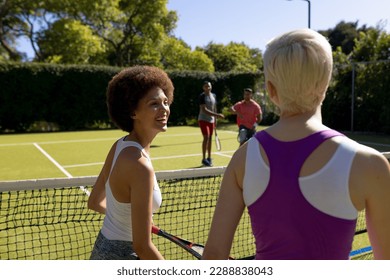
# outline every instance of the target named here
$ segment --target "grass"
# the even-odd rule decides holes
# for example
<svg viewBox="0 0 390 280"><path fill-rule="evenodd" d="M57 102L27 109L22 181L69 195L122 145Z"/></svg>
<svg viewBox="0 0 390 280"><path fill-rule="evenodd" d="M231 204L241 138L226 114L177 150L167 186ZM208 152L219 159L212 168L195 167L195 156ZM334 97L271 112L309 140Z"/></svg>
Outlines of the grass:
<svg viewBox="0 0 390 280"><path fill-rule="evenodd" d="M72 176L84 176L97 175L108 152L115 140L126 134L120 130L103 130L101 131L75 132L64 132L29 134L11 135L0 135L0 155L2 159L0 163L0 181L60 177L67 177L64 173L49 160L42 152L38 150L37 145L43 150ZM155 170L171 170L201 167L201 145L202 137L198 127L170 127L167 132L159 134L152 143L151 156ZM222 144L222 151L213 155L215 166L226 166L237 147L236 132L228 130L223 130L219 134ZM215 145L212 150L215 152Z"/></svg>
<svg viewBox="0 0 390 280"><path fill-rule="evenodd" d="M0 181L61 177L67 176L57 167L39 150L36 145L41 148L73 177L95 175L99 173L108 151L115 140L126 134L119 130L101 130L99 131L64 132L3 135L0 136ZM155 170L171 170L201 167L201 136L199 127L170 127L167 132L159 134L152 144L151 155ZM237 126L233 124L220 124L218 128L223 150L217 153L213 144L213 158L215 166L226 166L238 146L237 137ZM385 135L371 135L346 132L346 134L353 139L366 144L380 151L390 151L390 137Z"/></svg>

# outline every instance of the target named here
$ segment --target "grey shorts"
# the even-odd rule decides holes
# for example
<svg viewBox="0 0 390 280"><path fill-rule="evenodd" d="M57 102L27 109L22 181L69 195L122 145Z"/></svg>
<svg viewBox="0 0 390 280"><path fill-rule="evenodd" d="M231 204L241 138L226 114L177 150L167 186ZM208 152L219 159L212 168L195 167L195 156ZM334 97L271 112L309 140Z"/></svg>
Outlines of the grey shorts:
<svg viewBox="0 0 390 280"><path fill-rule="evenodd" d="M139 258L133 249L132 242L128 241L114 240L110 240L104 237L102 233L99 232L92 251L90 258L90 260L138 260Z"/></svg>

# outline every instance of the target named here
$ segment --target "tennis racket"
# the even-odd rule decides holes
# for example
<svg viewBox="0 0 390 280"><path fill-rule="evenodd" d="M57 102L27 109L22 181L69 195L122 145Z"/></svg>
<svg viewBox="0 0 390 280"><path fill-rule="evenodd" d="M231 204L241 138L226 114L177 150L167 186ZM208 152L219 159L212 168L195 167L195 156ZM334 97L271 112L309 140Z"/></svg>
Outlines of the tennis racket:
<svg viewBox="0 0 390 280"><path fill-rule="evenodd" d="M219 152L221 149L221 143L219 138L218 135L216 127L216 125L214 130L215 132L215 142L216 148Z"/></svg>
<svg viewBox="0 0 390 280"><path fill-rule="evenodd" d="M204 250L204 246L200 244L194 243L190 241L181 238L173 235L165 231L154 225L152 225L152 233L165 238L179 246L191 254L195 257L200 260L202 256ZM248 259L254 259L254 256L248 256L250 257L242 258L242 260ZM229 256L229 260L234 260L234 258Z"/></svg>
<svg viewBox="0 0 390 280"><path fill-rule="evenodd" d="M192 242L173 235L168 233L161 229L156 226L152 225L152 233L165 238L179 246L185 250L198 259L201 259L203 253L204 247L203 245L197 244Z"/></svg>

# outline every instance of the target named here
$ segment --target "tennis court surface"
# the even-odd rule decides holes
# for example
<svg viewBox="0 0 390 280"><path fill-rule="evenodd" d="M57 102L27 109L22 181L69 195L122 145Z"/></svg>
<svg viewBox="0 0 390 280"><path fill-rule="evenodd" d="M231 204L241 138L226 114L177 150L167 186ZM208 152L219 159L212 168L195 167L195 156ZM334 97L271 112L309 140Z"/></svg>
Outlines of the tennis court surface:
<svg viewBox="0 0 390 280"><path fill-rule="evenodd" d="M112 144L118 139L127 134L119 130L103 130L104 131L68 132L12 135L0 135L0 181L66 177L89 176L97 175ZM198 127L170 127L167 132L159 134L152 143L151 156L155 170L171 170L201 167L201 145L202 137ZM238 145L236 133L231 131L219 131L219 135L222 145L222 149L219 153L213 144L213 154L214 166L226 166Z"/></svg>

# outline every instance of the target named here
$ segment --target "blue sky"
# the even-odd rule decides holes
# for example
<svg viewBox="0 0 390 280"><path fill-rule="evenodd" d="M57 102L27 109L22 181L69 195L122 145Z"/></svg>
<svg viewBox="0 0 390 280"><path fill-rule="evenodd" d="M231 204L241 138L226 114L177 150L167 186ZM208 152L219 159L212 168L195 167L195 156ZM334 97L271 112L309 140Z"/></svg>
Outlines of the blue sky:
<svg viewBox="0 0 390 280"><path fill-rule="evenodd" d="M272 38L280 34L293 29L308 27L308 3L303 0L186 0L168 0L168 9L177 11L179 18L174 34L183 40L193 48L197 46L204 47L210 42L226 44L230 42L244 43L252 48L258 48L264 51L266 43ZM386 31L390 34L390 0L310 0L311 6L311 28L315 30L324 30L335 27L340 21L353 22L359 21L359 25L375 26L382 22ZM29 46L22 42L21 46L25 52L32 56Z"/></svg>
<svg viewBox="0 0 390 280"><path fill-rule="evenodd" d="M239 43L243 42L252 48L260 48L263 52L267 42L272 38L280 34L293 29L308 27L308 2L301 0L186 0L169 0L167 9L177 11L179 18L175 32L176 36L181 38L192 47L205 46L210 42L226 44L232 41ZM381 20L385 26L385 30L390 34L390 0L311 0L311 28L315 30L324 30L335 27L340 21L353 22L359 21L359 26L364 25L375 27Z"/></svg>

